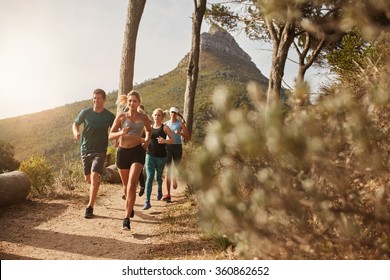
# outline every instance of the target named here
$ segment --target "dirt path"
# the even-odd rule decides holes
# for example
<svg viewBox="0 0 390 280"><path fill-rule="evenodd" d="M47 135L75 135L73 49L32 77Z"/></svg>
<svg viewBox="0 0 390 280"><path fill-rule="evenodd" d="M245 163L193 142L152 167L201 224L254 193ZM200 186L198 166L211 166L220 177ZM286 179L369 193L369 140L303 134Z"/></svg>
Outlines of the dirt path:
<svg viewBox="0 0 390 280"><path fill-rule="evenodd" d="M85 219L84 214L87 197L87 192L71 199L39 200L27 201L14 205L0 208L0 259L34 259L51 260L55 259L68 260L111 259L115 260L126 259L147 259L147 254L162 245L159 236L161 228L159 226L165 211L170 207L174 206L176 201L183 199L184 186L173 192L173 203L169 204L163 201L157 201L155 192L152 193L152 207L148 210L142 210L145 199L145 195L141 197L137 196L134 217L131 221L132 231L125 231L121 229L124 212L124 203L121 186L117 185L102 185L94 209L95 217L91 219ZM154 192L157 186L152 186Z"/></svg>

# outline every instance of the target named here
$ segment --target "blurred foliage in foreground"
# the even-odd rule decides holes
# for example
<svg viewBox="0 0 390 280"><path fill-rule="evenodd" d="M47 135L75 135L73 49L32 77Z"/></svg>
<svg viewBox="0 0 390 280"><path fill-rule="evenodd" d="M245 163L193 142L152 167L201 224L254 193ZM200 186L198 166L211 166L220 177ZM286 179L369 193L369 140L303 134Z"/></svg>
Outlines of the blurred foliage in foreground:
<svg viewBox="0 0 390 280"><path fill-rule="evenodd" d="M234 242L236 252L243 258L278 259L390 259L390 171L389 143L390 99L390 65L386 62L382 68L371 64L368 68L370 75L360 74L360 93L358 97L347 87L333 88L331 93L320 100L316 106L294 107L286 114L274 108L265 115L263 102L256 97L260 95L255 87L248 86L254 109L246 112L234 108L230 101L231 97L223 88L214 93L214 105L219 118L209 126L204 147L198 154L196 163L187 175L192 187L199 190L204 224L210 232L216 232L227 237Z"/></svg>

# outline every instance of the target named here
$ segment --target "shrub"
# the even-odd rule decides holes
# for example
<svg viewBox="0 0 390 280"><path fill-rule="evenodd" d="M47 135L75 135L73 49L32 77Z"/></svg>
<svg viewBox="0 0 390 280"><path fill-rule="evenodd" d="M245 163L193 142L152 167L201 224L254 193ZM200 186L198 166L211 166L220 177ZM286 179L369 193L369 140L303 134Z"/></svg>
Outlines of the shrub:
<svg viewBox="0 0 390 280"><path fill-rule="evenodd" d="M340 89L332 96L324 99L316 106L294 108L284 120L279 109L272 108L264 115L265 105L256 98L257 92L251 90L252 100L255 109L247 112L230 107L226 92L217 92L214 97L214 103L219 119L209 127L203 150L197 157L197 162L187 175L191 183L199 190L203 220L210 232L226 236L236 244L235 251L245 258L278 259L389 259L390 203L389 176L390 156L388 152L390 144L388 135L390 119L389 108L388 74L382 76L378 70L378 75L366 83L363 76L360 83L367 86L364 100L358 100L348 91Z"/></svg>
<svg viewBox="0 0 390 280"><path fill-rule="evenodd" d="M186 177L187 173L186 170L191 170L193 169L195 164L197 163L192 160L192 158L193 160L200 151L201 151L201 147L199 145L193 144L192 140L184 144L183 145L183 155L179 168L179 173L182 179L183 178L186 182L187 180L187 185L185 191L186 196L191 196L195 194L196 194L196 189L194 185L192 185Z"/></svg>
<svg viewBox="0 0 390 280"><path fill-rule="evenodd" d="M17 170L20 164L15 158L14 160L14 146L1 140L0 141L0 174L8 171L12 171Z"/></svg>
<svg viewBox="0 0 390 280"><path fill-rule="evenodd" d="M63 161L62 167L60 169L58 174L55 179L55 184L57 187L64 188L69 190L73 190L77 188L79 186L80 182L84 182L84 177L82 165L80 160L68 160L64 158Z"/></svg>
<svg viewBox="0 0 390 280"><path fill-rule="evenodd" d="M108 146L106 157L107 162L107 166L115 164L116 160L116 150L115 146Z"/></svg>
<svg viewBox="0 0 390 280"><path fill-rule="evenodd" d="M27 174L30 180L31 184L31 190L30 195L32 196L48 194L50 189L54 183L54 177L52 173L52 167L49 165L44 157L39 155L36 155L24 161L20 165L19 170Z"/></svg>

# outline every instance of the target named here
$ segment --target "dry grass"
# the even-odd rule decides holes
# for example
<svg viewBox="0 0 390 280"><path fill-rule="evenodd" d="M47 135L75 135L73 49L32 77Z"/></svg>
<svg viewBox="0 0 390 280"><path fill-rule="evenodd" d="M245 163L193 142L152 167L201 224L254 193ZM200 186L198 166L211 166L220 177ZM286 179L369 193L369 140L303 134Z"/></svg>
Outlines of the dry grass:
<svg viewBox="0 0 390 280"><path fill-rule="evenodd" d="M233 259L238 258L234 254L231 249L226 247L226 243L221 241L220 237L211 235L204 233L200 225L199 210L199 206L194 196L188 197L183 195L174 201L174 205L170 205L167 210L163 214L163 218L160 227L162 244L155 248L149 257L151 259L171 259L194 260L210 260Z"/></svg>

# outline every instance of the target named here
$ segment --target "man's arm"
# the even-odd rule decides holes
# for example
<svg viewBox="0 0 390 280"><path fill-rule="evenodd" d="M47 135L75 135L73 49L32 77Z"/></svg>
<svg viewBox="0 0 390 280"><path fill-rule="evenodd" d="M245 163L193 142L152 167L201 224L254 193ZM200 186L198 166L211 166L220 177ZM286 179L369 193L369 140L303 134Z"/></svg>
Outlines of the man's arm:
<svg viewBox="0 0 390 280"><path fill-rule="evenodd" d="M80 126L75 123L73 123L72 128L73 133L74 137L75 140L79 140L80 138Z"/></svg>

